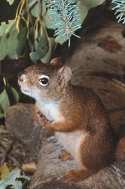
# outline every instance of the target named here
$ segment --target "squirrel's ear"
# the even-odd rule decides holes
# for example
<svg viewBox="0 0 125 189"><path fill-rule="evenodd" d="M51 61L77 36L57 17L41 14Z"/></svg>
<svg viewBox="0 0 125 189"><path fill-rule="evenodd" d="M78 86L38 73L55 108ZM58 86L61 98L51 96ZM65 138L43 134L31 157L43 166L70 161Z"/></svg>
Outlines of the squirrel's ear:
<svg viewBox="0 0 125 189"><path fill-rule="evenodd" d="M64 79L66 83L67 82L70 81L72 76L72 71L70 67L65 65L61 67L58 71L58 75L62 81L62 79Z"/></svg>
<svg viewBox="0 0 125 189"><path fill-rule="evenodd" d="M62 62L61 57L54 57L56 58L52 58L52 60L50 62L51 65L58 66L62 66L63 65Z"/></svg>

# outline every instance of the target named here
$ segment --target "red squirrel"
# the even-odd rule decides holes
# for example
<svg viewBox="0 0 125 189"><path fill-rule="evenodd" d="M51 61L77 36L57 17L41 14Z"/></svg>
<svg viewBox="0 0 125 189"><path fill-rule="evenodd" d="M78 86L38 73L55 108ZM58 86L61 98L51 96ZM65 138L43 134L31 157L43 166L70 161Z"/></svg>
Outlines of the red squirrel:
<svg viewBox="0 0 125 189"><path fill-rule="evenodd" d="M77 86L73 86L70 81L71 81L72 73L71 68L65 65L61 66L50 64L37 63L25 69L23 73L19 76L18 81L20 88L23 93L32 97L36 100L36 105L39 110L49 121L45 126L46 127L53 130L58 140L64 147L73 157L76 161L79 167L79 170L72 170L63 177L68 180L79 180L84 179L106 166L107 166L114 160L116 147L114 137L107 113L99 97L90 89L82 87Z"/></svg>

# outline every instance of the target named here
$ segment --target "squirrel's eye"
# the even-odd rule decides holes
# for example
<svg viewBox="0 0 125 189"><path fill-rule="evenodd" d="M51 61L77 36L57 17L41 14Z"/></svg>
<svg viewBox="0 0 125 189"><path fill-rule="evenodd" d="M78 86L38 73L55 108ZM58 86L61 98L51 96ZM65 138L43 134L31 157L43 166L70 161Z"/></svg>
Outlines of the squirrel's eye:
<svg viewBox="0 0 125 189"><path fill-rule="evenodd" d="M39 78L39 82L41 86L47 86L49 83L49 77L45 75L43 75Z"/></svg>

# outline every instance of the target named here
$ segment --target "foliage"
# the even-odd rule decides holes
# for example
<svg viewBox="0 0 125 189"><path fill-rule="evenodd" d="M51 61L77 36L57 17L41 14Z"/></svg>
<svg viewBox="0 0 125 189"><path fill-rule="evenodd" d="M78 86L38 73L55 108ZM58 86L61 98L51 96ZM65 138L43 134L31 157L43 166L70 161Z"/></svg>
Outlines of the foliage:
<svg viewBox="0 0 125 189"><path fill-rule="evenodd" d="M7 96L7 91L4 89L0 94L0 118L4 117L4 114L10 104L9 101L8 94Z"/></svg>
<svg viewBox="0 0 125 189"><path fill-rule="evenodd" d="M7 173L4 175L6 176L1 179L3 180L0 180L0 187L1 189L5 189L10 186L11 188L16 189L23 189L23 187L24 183L30 180L29 177L26 176L21 174L21 170L19 169L15 169L10 172L9 171L8 167L4 165L1 169L2 169L2 172Z"/></svg>
<svg viewBox="0 0 125 189"><path fill-rule="evenodd" d="M63 44L64 42L69 41L70 46L70 39L72 35L79 37L74 33L79 29L80 29L87 15L89 9L93 7L98 6L106 0L49 0L51 1L45 0L40 1L36 0L21 0L18 6L15 19L13 20L9 20L8 23L1 23L0 28L0 60L3 60L6 56L13 59L18 58L21 56L25 56L25 52L23 51L28 45L29 51L29 56L35 63L38 59L44 62L48 62L51 56L52 51L56 44L57 43ZM46 29L50 29L54 31L53 38L50 38ZM14 0L7 0L10 5L14 4Z"/></svg>
<svg viewBox="0 0 125 189"><path fill-rule="evenodd" d="M1 23L0 30L0 60L2 60L6 57L8 56L10 58L16 59L22 54L26 38L26 27L22 25L21 24L20 33L17 31L15 23L15 20L13 20L9 21L6 25L6 23Z"/></svg>
<svg viewBox="0 0 125 189"><path fill-rule="evenodd" d="M5 82L4 88L3 89L1 93L0 94L0 118L3 118L4 117L7 110L11 103L11 101L9 97L9 94L11 94L11 96L12 96L14 100L13 100L15 103L19 101L19 95L14 87L10 86L9 84Z"/></svg>
<svg viewBox="0 0 125 189"><path fill-rule="evenodd" d="M33 35L34 39L34 43L32 45L32 41L30 44L30 48L32 49L30 53L30 56L31 58L34 62L41 59L44 62L48 62L50 58L51 54L52 45L53 43L52 44L52 39L48 37L44 27L43 23L42 23L38 21L37 23L36 21L35 29L35 33ZM50 53L47 52L51 51L50 52Z"/></svg>
<svg viewBox="0 0 125 189"><path fill-rule="evenodd" d="M70 47L70 42L71 36L80 37L76 33L77 30L81 28L84 21L88 13L89 9L90 9L104 3L105 0L46 0L20 0L16 13L16 16L14 20L10 20L6 23L1 23L0 28L0 60L2 60L6 57L13 58L18 58L26 55L25 49L28 45L29 52L29 56L35 63L38 59L44 62L48 62L51 57L52 52L55 47L57 42L58 43L62 44L67 41ZM125 0L112 0L112 8L115 12L116 18L119 20L117 21L125 23ZM50 38L48 33L48 29L55 32L51 38ZM10 6L17 0L6 0Z"/></svg>
<svg viewBox="0 0 125 189"><path fill-rule="evenodd" d="M50 28L55 30L55 35L54 33L55 39L55 41L60 43L62 44L66 41L70 39L71 35L72 35L76 36L74 32L78 29L81 28L81 23L82 23L80 19L80 12L78 4L75 0L69 1L71 0L64 0L66 1L59 0L51 1L43 0L44 5L46 8L46 12L45 21L47 28ZM86 11L84 12L83 10L83 12L86 16Z"/></svg>
<svg viewBox="0 0 125 189"><path fill-rule="evenodd" d="M123 22L121 23L125 24L125 0L112 0L112 10L115 11L116 18L118 21L119 22Z"/></svg>

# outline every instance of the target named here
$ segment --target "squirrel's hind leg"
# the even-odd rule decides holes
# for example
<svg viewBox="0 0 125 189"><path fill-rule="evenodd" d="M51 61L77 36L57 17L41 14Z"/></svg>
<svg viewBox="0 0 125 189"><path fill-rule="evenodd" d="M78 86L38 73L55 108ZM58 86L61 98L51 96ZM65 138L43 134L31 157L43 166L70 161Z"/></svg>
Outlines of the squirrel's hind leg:
<svg viewBox="0 0 125 189"><path fill-rule="evenodd" d="M87 136L85 141L81 144L80 150L81 158L80 156L81 162L81 164L85 166L87 169L93 171L91 172L96 172L101 169L107 166L112 163L115 157L114 155L115 153L115 147L113 139L111 134L110 133L110 129L108 133L107 131L107 134L103 133L104 134L96 133L92 135L91 134Z"/></svg>
<svg viewBox="0 0 125 189"><path fill-rule="evenodd" d="M64 179L67 182L74 182L81 181L85 179L95 173L102 168L110 164L113 160L113 153L114 151L112 143L112 139L107 137L95 135L95 136L88 135L90 136L87 136L83 143L81 144L80 151L80 155L81 169L79 170L72 170L65 174Z"/></svg>
<svg viewBox="0 0 125 189"><path fill-rule="evenodd" d="M64 182L76 182L81 181L85 179L93 174L94 173L88 170L80 169L82 170L72 170L65 174L63 178L64 180Z"/></svg>

